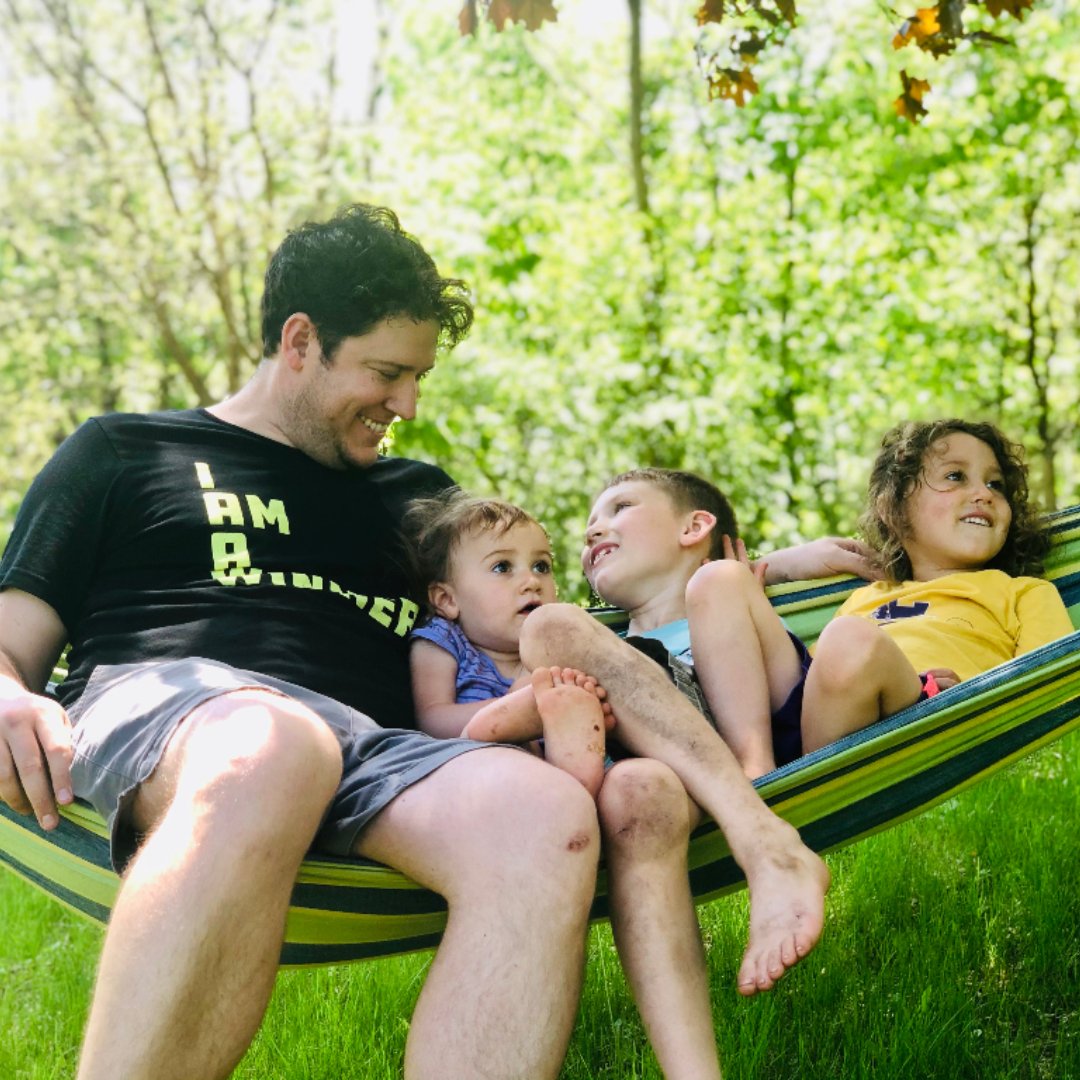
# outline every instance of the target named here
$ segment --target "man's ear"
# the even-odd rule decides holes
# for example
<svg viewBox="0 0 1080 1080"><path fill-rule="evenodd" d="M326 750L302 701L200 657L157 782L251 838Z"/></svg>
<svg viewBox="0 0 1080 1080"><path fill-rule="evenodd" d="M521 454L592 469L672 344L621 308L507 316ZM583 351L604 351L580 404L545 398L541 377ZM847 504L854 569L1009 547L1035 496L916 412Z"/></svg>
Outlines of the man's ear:
<svg viewBox="0 0 1080 1080"><path fill-rule="evenodd" d="M707 539L716 525L717 520L715 515L705 510L695 510L687 518L680 536L680 545L686 547L692 547Z"/></svg>
<svg viewBox="0 0 1080 1080"><path fill-rule="evenodd" d="M439 615L448 620L455 620L460 612L453 589L447 582L437 582L429 587L428 594L429 602Z"/></svg>
<svg viewBox="0 0 1080 1080"><path fill-rule="evenodd" d="M319 347L314 325L305 313L294 313L283 323L280 346L280 356L293 370L301 370L309 356L314 357Z"/></svg>

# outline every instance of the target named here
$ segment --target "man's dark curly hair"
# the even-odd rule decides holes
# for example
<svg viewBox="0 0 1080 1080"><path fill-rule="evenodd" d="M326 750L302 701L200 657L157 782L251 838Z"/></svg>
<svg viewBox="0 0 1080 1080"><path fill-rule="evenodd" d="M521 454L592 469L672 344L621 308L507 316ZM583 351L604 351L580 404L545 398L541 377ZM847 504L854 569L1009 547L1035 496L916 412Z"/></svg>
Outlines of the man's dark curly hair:
<svg viewBox="0 0 1080 1080"><path fill-rule="evenodd" d="M995 425L985 422L971 422L955 418L924 422L908 422L891 429L884 437L869 480L867 507L859 523L866 541L877 551L881 566L889 581L911 580L913 570L903 542L911 533L907 499L923 481L926 458L933 444L953 433L966 433L985 443L993 452L1002 473L1004 494L1013 514L1004 546L983 569L999 569L1011 575L1039 575L1050 543L1036 508L1030 505L1023 447L1008 440Z"/></svg>
<svg viewBox="0 0 1080 1080"><path fill-rule="evenodd" d="M401 228L397 217L390 209L357 203L345 206L326 222L307 222L290 231L272 256L265 275L261 327L264 357L272 357L277 352L284 323L293 314L304 312L314 324L325 363L330 363L344 338L363 335L388 318L407 318L417 322L436 321L441 328L440 341L451 348L467 334L474 317L464 281L440 277L434 262L421 245Z"/></svg>
<svg viewBox="0 0 1080 1080"><path fill-rule="evenodd" d="M697 474L685 471L651 467L643 467L620 474L610 479L605 485L603 491L625 482L641 482L653 485L664 491L680 514L700 510L708 511L716 517L716 523L710 536L710 559L723 559L723 537L725 533L733 542L739 537L736 517L730 502L717 486Z"/></svg>

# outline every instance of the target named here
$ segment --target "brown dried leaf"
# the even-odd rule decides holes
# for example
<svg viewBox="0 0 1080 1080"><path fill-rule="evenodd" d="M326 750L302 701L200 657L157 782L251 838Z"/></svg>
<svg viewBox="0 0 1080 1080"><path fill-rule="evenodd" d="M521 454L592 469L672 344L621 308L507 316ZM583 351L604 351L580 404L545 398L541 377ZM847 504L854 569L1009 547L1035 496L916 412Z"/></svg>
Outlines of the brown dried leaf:
<svg viewBox="0 0 1080 1080"><path fill-rule="evenodd" d="M697 24L700 26L710 23L722 23L724 16L724 11L726 0L704 0L696 15Z"/></svg>
<svg viewBox="0 0 1080 1080"><path fill-rule="evenodd" d="M992 17L997 18L1004 13L1020 21L1024 20L1024 10L1031 10L1033 6L1033 0L985 0L985 5L988 12Z"/></svg>
<svg viewBox="0 0 1080 1080"><path fill-rule="evenodd" d="M917 123L928 113L922 102L923 97L933 89L928 81L909 77L905 69L900 72L904 92L894 102L894 109L899 117L908 119L911 123Z"/></svg>
<svg viewBox="0 0 1080 1080"><path fill-rule="evenodd" d="M459 23L459 30L462 36L475 36L477 31L479 22L476 4L477 0L467 0L459 13L458 21Z"/></svg>
<svg viewBox="0 0 1080 1080"><path fill-rule="evenodd" d="M744 107L747 95L759 92L759 86L748 68L736 69L725 68L718 70L709 76L709 100L719 99L733 100L737 107Z"/></svg>

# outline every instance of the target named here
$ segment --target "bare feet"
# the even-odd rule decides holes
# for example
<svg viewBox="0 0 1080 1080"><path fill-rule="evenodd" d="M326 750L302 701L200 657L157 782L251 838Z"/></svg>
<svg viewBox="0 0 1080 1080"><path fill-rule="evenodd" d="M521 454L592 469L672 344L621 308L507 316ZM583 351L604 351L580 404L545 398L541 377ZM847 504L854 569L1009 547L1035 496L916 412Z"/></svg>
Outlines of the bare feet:
<svg viewBox="0 0 1080 1080"><path fill-rule="evenodd" d="M738 991L746 996L771 988L784 973L812 950L822 932L824 917L824 897L829 885L829 873L823 861L800 841L796 832L793 844L762 853L752 870L747 870L751 906L749 940L738 976Z"/></svg>
<svg viewBox="0 0 1080 1080"><path fill-rule="evenodd" d="M531 679L536 704L543 723L545 760L569 773L581 782L595 799L604 777L605 715L595 680L574 669L542 668L534 669Z"/></svg>

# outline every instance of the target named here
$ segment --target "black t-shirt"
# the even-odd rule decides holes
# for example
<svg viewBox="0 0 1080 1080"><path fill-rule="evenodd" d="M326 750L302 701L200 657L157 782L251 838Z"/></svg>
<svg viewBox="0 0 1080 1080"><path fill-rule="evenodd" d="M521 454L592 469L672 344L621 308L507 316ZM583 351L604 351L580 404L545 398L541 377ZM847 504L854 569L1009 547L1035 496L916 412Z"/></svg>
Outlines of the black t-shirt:
<svg viewBox="0 0 1080 1080"><path fill-rule="evenodd" d="M59 449L29 488L0 567L0 588L19 588L40 598L57 610L70 636L69 674L58 693L65 706L78 696L95 664L203 656L298 683L355 707L385 726L414 725L406 638L419 610L398 531L402 511L408 500L450 487L451 477L433 465L384 457L368 468L340 472L323 466L297 450L195 410L144 415L114 414L87 421Z"/></svg>

